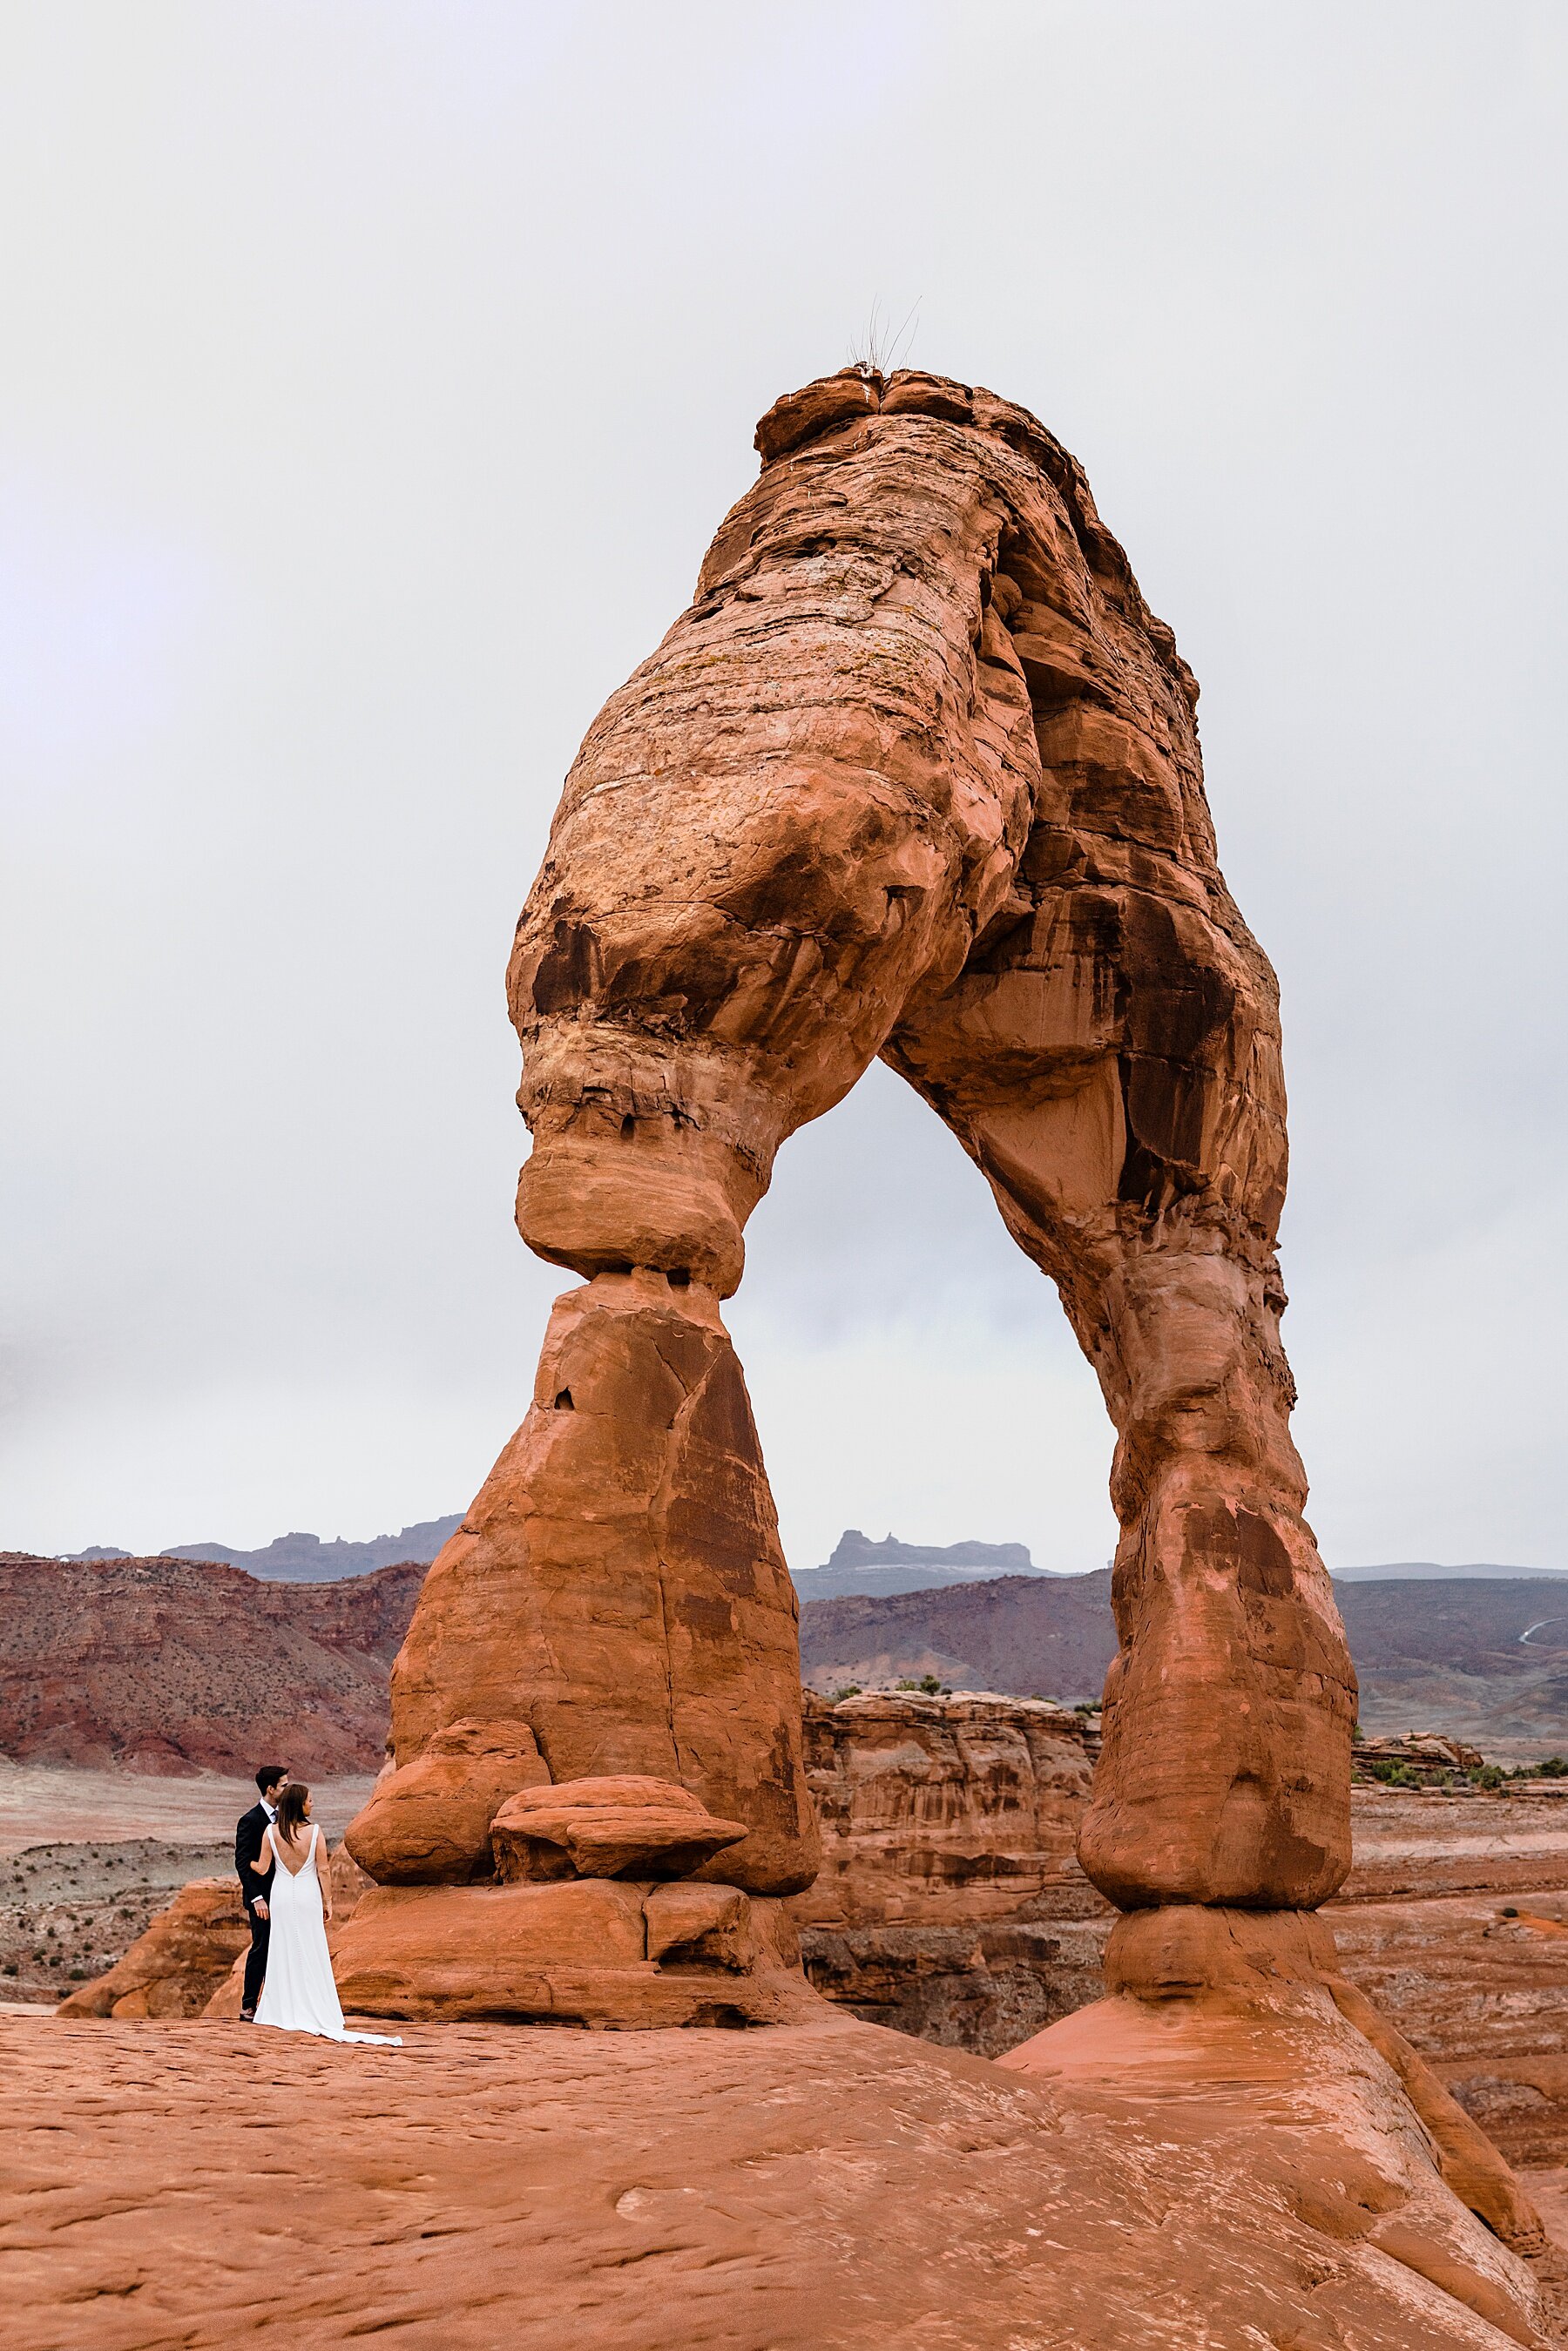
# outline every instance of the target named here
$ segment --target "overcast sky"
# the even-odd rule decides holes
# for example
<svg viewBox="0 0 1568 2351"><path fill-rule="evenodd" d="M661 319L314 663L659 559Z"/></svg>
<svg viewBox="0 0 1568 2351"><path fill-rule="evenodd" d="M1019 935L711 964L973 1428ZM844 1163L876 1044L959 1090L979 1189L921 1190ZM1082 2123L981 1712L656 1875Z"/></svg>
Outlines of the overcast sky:
<svg viewBox="0 0 1568 2351"><path fill-rule="evenodd" d="M754 420L779 392L844 363L875 302L895 323L918 303L911 357L1029 405L1079 455L1150 599L1199 675L1208 785L1230 886L1281 973L1294 1160L1283 1253L1312 1518L1331 1563L1417 1558L1568 1566L1563 1496L1563 209L1568 10L1549 5L855 0L527 5L523 0L10 2L0 36L5 367L0 381L0 752L5 790L2 1548L261 1541L288 1528L361 1537L465 1505L526 1406L548 1303L567 1278L530 1259L510 1223L523 1133L502 972L563 774L599 705L683 609L714 527L755 475ZM846 1523L924 1541L1025 1540L1045 1565L1097 1567L1111 1551L1110 1426L1051 1289L1009 1243L980 1179L914 1094L879 1068L831 1117L785 1147L731 1310L795 1566L820 1562Z"/></svg>

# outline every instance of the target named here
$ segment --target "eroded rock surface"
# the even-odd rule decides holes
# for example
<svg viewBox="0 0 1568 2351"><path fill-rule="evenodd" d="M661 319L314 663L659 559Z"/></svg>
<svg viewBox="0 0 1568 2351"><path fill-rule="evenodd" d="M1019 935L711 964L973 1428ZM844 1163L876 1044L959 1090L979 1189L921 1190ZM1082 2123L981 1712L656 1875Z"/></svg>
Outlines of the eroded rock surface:
<svg viewBox="0 0 1568 2351"><path fill-rule="evenodd" d="M690 1792L676 1784L637 1774L572 1782L521 1792L504 1803L490 1827L496 1876L502 1883L545 1883L570 1878L683 1879L693 1876L719 1855L747 1839L746 1823L717 1819Z"/></svg>
<svg viewBox="0 0 1568 2351"><path fill-rule="evenodd" d="M943 2043L996 2055L1101 1993L1100 1955L1113 1914L1076 1864L1075 1840L1088 1798L1093 1740L1081 1716L1040 1702L959 1694L943 1698L911 1692L864 1696L830 1706L808 1693L805 1703L808 1773L822 1829L823 1865L813 1886L789 1905L800 1927L807 1971L815 1988L864 2019Z"/></svg>
<svg viewBox="0 0 1568 2351"><path fill-rule="evenodd" d="M1391 2074L1364 2043L1339 2044L1331 2079L1306 2042L1216 2042L1204 2053L1154 2022L1125 2064L1025 2075L831 2017L810 2026L756 2032L605 2032L406 2024L402 2050L340 2048L235 2025L0 2022L0 2122L7 2159L0 2275L26 2341L65 2351L126 2351L151 2342L361 2344L369 2334L422 2351L667 2351L672 2340L714 2351L1172 2351L1172 2346L1271 2344L1308 2351L1493 2351L1510 2340L1476 2304L1513 2322L1532 2302L1529 2271L1448 2198L1416 2131L1402 2128ZM1334 2134L1350 2090L1366 2116L1357 2147ZM201 2227L190 2226L192 2178L201 2181ZM259 2144L267 2147L267 2195L256 2187Z"/></svg>
<svg viewBox="0 0 1568 2351"><path fill-rule="evenodd" d="M335 1974L345 2010L416 2020L522 2019L640 2029L695 2023L773 2024L810 2016L821 2004L800 1974L799 1943L778 1902L717 1885L680 1886L585 1876L550 1882L509 1882L484 1886L402 1886L368 1891L333 1947ZM683 1916L670 1908L671 1895L704 1897Z"/></svg>

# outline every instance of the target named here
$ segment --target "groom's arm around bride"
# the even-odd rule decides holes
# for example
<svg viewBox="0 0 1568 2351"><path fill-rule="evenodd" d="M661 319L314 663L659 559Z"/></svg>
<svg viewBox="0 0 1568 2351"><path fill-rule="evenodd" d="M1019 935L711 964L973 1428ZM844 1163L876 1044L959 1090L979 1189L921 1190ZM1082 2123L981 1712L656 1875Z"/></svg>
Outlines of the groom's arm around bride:
<svg viewBox="0 0 1568 2351"><path fill-rule="evenodd" d="M262 1860L264 1840L288 1777L286 1766L263 1765L255 1775L261 1801L241 1816L236 1824L235 1854L235 1867L251 1930L251 1949L246 1958L242 2004L242 2019L252 2022L265 1977L269 1928L268 1881L271 1866L270 1852L264 1870L252 1866Z"/></svg>

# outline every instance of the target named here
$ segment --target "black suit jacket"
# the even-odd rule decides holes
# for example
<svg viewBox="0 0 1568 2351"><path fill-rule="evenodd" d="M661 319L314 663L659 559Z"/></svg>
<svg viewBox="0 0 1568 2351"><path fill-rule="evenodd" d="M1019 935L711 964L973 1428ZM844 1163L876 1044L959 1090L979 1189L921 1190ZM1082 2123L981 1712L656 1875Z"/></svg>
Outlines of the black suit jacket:
<svg viewBox="0 0 1568 2351"><path fill-rule="evenodd" d="M256 1899L267 1897L270 1877L256 1875L248 1865L260 1858L269 1817L260 1802L242 1816L236 1823L235 1853L235 1865L246 1907L249 1912Z"/></svg>

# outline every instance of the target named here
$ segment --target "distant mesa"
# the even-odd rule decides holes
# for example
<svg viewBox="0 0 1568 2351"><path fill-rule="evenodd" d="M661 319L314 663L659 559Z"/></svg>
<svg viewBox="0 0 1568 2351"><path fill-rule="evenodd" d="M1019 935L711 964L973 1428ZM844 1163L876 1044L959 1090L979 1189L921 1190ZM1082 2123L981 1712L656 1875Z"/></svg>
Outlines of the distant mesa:
<svg viewBox="0 0 1568 2351"><path fill-rule="evenodd" d="M991 1543L967 1540L946 1547L908 1544L890 1533L878 1542L853 1528L845 1531L825 1565L793 1573L792 1579L802 1602L861 1595L883 1598L905 1592L928 1590L1012 1574L1040 1576L1048 1573L1034 1565L1028 1546L1015 1542Z"/></svg>
<svg viewBox="0 0 1568 2351"><path fill-rule="evenodd" d="M1481 1562L1449 1565L1423 1562L1345 1566L1332 1570L1336 1581L1346 1582L1499 1580L1513 1581L1562 1578L1568 1570Z"/></svg>
<svg viewBox="0 0 1568 2351"><path fill-rule="evenodd" d="M325 1541L313 1532L291 1531L256 1550L238 1550L215 1541L164 1546L159 1553L143 1555L235 1566L262 1580L270 1582L331 1583L397 1564L430 1564L463 1520L460 1512L404 1527L399 1533L355 1542L338 1538ZM110 1561L134 1556L118 1546L99 1546L64 1556L72 1563Z"/></svg>

